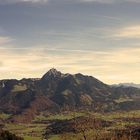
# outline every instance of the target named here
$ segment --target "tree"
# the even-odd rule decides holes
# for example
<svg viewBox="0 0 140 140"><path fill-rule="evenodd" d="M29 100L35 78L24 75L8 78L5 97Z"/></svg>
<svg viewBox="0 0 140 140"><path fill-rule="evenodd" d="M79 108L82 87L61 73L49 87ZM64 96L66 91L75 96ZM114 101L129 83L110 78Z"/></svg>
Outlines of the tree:
<svg viewBox="0 0 140 140"><path fill-rule="evenodd" d="M1 131L0 134L0 140L25 140L23 138L19 137L14 134L13 134L8 131Z"/></svg>

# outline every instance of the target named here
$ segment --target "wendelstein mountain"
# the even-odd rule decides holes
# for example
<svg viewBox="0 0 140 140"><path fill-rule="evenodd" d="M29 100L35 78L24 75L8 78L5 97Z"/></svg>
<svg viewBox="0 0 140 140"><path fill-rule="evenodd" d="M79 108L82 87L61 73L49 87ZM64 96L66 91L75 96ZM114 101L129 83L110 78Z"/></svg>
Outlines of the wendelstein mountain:
<svg viewBox="0 0 140 140"><path fill-rule="evenodd" d="M47 114L56 113L64 109L68 109L72 110L74 109L78 110L87 109L95 111L102 111L107 112L119 110L135 110L140 109L140 89L134 87L114 86L110 86L106 84L91 76L87 76L80 74L63 74L55 69L50 69L42 78L38 79L6 80L0 80L0 112L12 114L12 116L9 121L26 122L31 121L34 117L44 111Z"/></svg>

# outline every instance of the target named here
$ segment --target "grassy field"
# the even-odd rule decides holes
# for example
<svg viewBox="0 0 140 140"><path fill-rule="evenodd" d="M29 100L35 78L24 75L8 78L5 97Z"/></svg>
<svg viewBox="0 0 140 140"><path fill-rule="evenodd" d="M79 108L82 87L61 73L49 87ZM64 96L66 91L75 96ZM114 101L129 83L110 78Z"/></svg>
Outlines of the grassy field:
<svg viewBox="0 0 140 140"><path fill-rule="evenodd" d="M41 140L42 134L46 127L46 125L44 124L17 124L7 123L9 124L5 124L4 130L7 130L19 136L24 137L25 140Z"/></svg>
<svg viewBox="0 0 140 140"><path fill-rule="evenodd" d="M25 140L41 140L41 139L46 127L47 127L47 124L42 123L43 120L43 123L46 119L46 121L61 120L68 120L74 118L74 117L85 116L88 114L92 115L95 118L97 118L108 121L112 121L114 123L109 127L105 129L107 130L119 128L118 129L126 128L124 127L134 125L140 126L140 122L139 121L137 122L134 121L135 118L139 118L140 120L140 110L136 111L126 112L120 112L106 113L102 114L104 113L86 112L71 112L52 115L46 117L42 115L36 117L33 123L27 124L20 124L6 123L4 129L5 130L7 130L17 135L24 137ZM51 135L49 139L50 140L61 140L61 139L60 135ZM0 118L6 119L11 115L4 114L0 114ZM36 123L34 122L38 121L41 123ZM72 139L74 140L74 138Z"/></svg>
<svg viewBox="0 0 140 140"><path fill-rule="evenodd" d="M58 135L54 135L50 137L49 140L60 140L60 137Z"/></svg>
<svg viewBox="0 0 140 140"><path fill-rule="evenodd" d="M84 112L68 112L66 113L57 114L46 116L48 117L43 116L42 114L38 116L36 116L35 121L48 120L57 120L55 119L60 120L64 120L68 119L68 120L73 118L76 117L83 116L87 114Z"/></svg>
<svg viewBox="0 0 140 140"><path fill-rule="evenodd" d="M24 136L24 140L41 140L41 138L39 137L34 137L28 136Z"/></svg>
<svg viewBox="0 0 140 140"><path fill-rule="evenodd" d="M42 136L43 133L47 125L48 124L42 124L41 120L42 121L52 121L57 119L59 120L72 119L72 118L85 115L85 113L81 112L71 112L67 113L64 113L52 115L46 117L41 114L42 115L36 116L36 117L34 121L32 122L36 121L40 121L40 123L23 124L19 124L7 123L5 125L4 130L7 130L17 135L24 137L25 140L41 140ZM0 114L0 118L6 119L10 117L10 115L4 114ZM51 135L50 140L59 140L59 136L52 136Z"/></svg>
<svg viewBox="0 0 140 140"><path fill-rule="evenodd" d="M0 113L0 119L5 120L9 118L10 118L11 114Z"/></svg>

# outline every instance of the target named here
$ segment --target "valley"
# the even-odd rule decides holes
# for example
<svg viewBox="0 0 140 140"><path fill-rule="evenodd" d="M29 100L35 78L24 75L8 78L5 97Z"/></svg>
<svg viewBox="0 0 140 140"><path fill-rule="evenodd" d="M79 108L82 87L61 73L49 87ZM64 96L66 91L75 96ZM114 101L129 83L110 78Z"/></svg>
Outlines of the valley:
<svg viewBox="0 0 140 140"><path fill-rule="evenodd" d="M92 119L96 119L105 121L108 124L105 126L100 127L97 125L95 129L91 128L90 132L91 130L90 134L88 129L88 131L85 131L86 135L88 138L88 140L91 140L96 134L93 133L93 131L97 133L106 133L106 135L110 135L108 134L115 131L113 130L124 130L132 128L134 129L140 127L140 111L121 112L103 113L97 113L89 111L76 113L78 112L65 112L60 114L52 115L48 116L48 117L40 115L35 117L37 118L31 122L31 123L26 124L24 123L7 123L5 117L5 124L3 128L5 130L7 130L19 136L24 138L24 140L41 140L46 130L49 125L55 123L59 121L61 121L60 125L63 124L64 121L67 121L76 118L88 117L89 115L92 116ZM82 140L81 132L79 132L79 134L69 131L71 132L65 132L63 129L64 133L60 132L58 134L52 133L49 134L49 140L61 140L64 136L70 138L76 140L81 138ZM56 127L58 129L60 129L62 127L66 127L64 125ZM86 128L87 126L83 124L83 129L84 127ZM75 137L75 139L73 138L71 137Z"/></svg>
<svg viewBox="0 0 140 140"><path fill-rule="evenodd" d="M39 140L43 139L50 140L83 140L93 140L91 139L100 140L108 140L114 138L114 140L118 139L121 140L127 139L138 140L140 137L139 128L140 130L140 89L133 87L127 87L121 86L113 87L104 83L97 79L93 77L80 74L64 74L59 71L55 69L51 69L41 78L34 79L8 80L0 80L0 121L1 127L3 131L8 131L20 137L22 137L26 140Z"/></svg>

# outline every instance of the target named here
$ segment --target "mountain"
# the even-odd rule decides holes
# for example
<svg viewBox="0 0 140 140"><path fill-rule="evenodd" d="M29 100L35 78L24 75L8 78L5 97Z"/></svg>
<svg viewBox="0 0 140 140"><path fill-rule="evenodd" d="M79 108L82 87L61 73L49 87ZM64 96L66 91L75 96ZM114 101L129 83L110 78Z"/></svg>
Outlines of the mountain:
<svg viewBox="0 0 140 140"><path fill-rule="evenodd" d="M57 70L53 68L46 73L42 78L34 79L29 79L13 80L15 79L9 80L0 80L0 112L8 113L13 115L10 121L15 121L24 122L31 121L34 117L44 111L47 115L51 113L56 113L64 109L71 109L69 110L78 109L90 109L94 111L104 111L108 112L108 111L136 109L140 109L140 89L132 87L115 87L110 86L91 76L82 75L80 73L72 75L73 74L64 74Z"/></svg>
<svg viewBox="0 0 140 140"><path fill-rule="evenodd" d="M121 87L119 86L129 87L133 87L140 88L140 84L130 83L122 83L118 84L115 84L111 86Z"/></svg>

